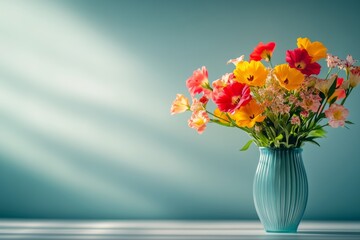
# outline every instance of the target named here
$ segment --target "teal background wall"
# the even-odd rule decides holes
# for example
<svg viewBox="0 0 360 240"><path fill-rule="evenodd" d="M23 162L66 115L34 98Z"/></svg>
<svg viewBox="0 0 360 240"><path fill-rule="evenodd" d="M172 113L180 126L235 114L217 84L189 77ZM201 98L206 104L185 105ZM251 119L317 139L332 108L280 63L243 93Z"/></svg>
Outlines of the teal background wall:
<svg viewBox="0 0 360 240"><path fill-rule="evenodd" d="M284 62L285 49L295 49L297 37L306 37L323 42L330 52L343 58L349 53L360 60L359 1L332 1L164 1L144 0L110 1L0 1L0 218L94 218L139 219L252 219L257 218L252 199L252 183L258 159L258 150L254 146L247 152L237 151L249 138L243 132L212 125L201 136L187 126L188 114L170 116L170 106L177 93L187 93L185 81L195 69L204 65L208 68L211 81L232 70L232 66L226 64L228 59L249 54L258 42L276 41L277 45L273 58L275 64ZM305 219L360 219L360 159L359 155L360 117L360 88L354 90L347 104L350 113L349 120L357 123L350 128L328 129L328 138L320 140L321 148L310 145L305 146L303 155L309 179L309 199Z"/></svg>

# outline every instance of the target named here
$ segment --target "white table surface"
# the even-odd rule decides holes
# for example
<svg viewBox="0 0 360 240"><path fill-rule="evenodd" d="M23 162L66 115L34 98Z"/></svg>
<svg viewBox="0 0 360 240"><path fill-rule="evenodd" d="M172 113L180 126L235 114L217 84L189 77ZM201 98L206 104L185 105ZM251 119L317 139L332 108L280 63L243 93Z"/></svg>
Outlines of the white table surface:
<svg viewBox="0 0 360 240"><path fill-rule="evenodd" d="M214 239L225 240L229 239L233 240L238 239L260 239L264 240L269 239L336 239L340 240L347 239L360 239L360 222L308 221L303 221L300 226L297 234L282 234L266 233L259 221L108 221L103 221L91 220L87 221L43 220L24 220L0 219L0 239L74 239L126 239L130 240L147 239L162 240L169 239L173 240L186 239Z"/></svg>

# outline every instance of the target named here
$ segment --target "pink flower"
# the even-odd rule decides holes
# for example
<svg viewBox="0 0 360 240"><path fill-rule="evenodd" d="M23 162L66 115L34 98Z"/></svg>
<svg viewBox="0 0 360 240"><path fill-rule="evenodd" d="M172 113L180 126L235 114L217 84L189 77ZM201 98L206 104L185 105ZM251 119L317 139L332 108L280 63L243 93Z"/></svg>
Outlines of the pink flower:
<svg viewBox="0 0 360 240"><path fill-rule="evenodd" d="M192 116L191 117L188 121L188 125L191 129L192 128L196 129L199 134L203 133L206 127L206 125L210 120L206 111L202 110L200 111L193 112Z"/></svg>
<svg viewBox="0 0 360 240"><path fill-rule="evenodd" d="M301 92L300 95L302 99L301 103L300 101L300 106L304 109L302 110L308 111L317 112L321 104L321 100L322 100L320 96L311 94L307 94L303 92Z"/></svg>
<svg viewBox="0 0 360 240"><path fill-rule="evenodd" d="M299 116L295 115L294 115L292 116L290 122L291 120L291 124L300 126L300 122L301 124Z"/></svg>
<svg viewBox="0 0 360 240"><path fill-rule="evenodd" d="M217 105L220 111L225 112L233 113L242 106L246 104L251 100L250 89L248 85L242 83L236 82L232 82L232 83L223 88L223 89L214 100L214 101Z"/></svg>
<svg viewBox="0 0 360 240"><path fill-rule="evenodd" d="M303 84L304 89L313 88L318 80L318 79L320 79L315 76L307 76L304 81Z"/></svg>
<svg viewBox="0 0 360 240"><path fill-rule="evenodd" d="M334 68L340 66L341 62L341 59L337 56L335 56L331 54L327 54L327 60L326 58L327 64L327 66L330 68Z"/></svg>
<svg viewBox="0 0 360 240"><path fill-rule="evenodd" d="M311 57L305 49L296 48L298 49L291 50L287 50L286 53L286 60L291 68L295 68L299 70L302 73L308 76L313 74L317 75L320 73L321 67L319 63L313 62Z"/></svg>
<svg viewBox="0 0 360 240"><path fill-rule="evenodd" d="M240 57L233 59L228 60L227 64L232 63L236 66L238 63L243 61L244 59L244 55L241 55Z"/></svg>
<svg viewBox="0 0 360 240"><path fill-rule="evenodd" d="M204 105L199 99L193 98L193 101L191 106L190 109L193 112L203 111L205 110Z"/></svg>
<svg viewBox="0 0 360 240"><path fill-rule="evenodd" d="M187 79L186 84L192 97L193 97L197 94L199 94L206 91L209 86L208 76L208 72L206 68L206 67L203 66L200 70L200 68L194 71L192 76Z"/></svg>
<svg viewBox="0 0 360 240"><path fill-rule="evenodd" d="M190 109L189 101L185 96L181 94L177 94L176 97L177 98L173 101L170 112L171 112L171 115L184 112Z"/></svg>
<svg viewBox="0 0 360 240"><path fill-rule="evenodd" d="M339 65L339 68L342 69L343 69L347 71L352 67L353 67L356 61L351 55L347 55L346 59L341 61Z"/></svg>
<svg viewBox="0 0 360 240"><path fill-rule="evenodd" d="M290 95L288 99L290 105L291 104L298 105L299 101L298 97L294 95Z"/></svg>
<svg viewBox="0 0 360 240"><path fill-rule="evenodd" d="M345 121L349 113L349 111L343 106L335 103L331 105L330 108L325 111L325 115L329 120L329 125L334 128L336 128L340 126L344 126L345 125Z"/></svg>
<svg viewBox="0 0 360 240"><path fill-rule="evenodd" d="M309 112L304 110L300 113L301 117L306 118L309 116Z"/></svg>
<svg viewBox="0 0 360 240"><path fill-rule="evenodd" d="M286 114L290 112L291 107L288 105L284 103L280 104L278 104L278 109L274 112L277 112L281 114Z"/></svg>

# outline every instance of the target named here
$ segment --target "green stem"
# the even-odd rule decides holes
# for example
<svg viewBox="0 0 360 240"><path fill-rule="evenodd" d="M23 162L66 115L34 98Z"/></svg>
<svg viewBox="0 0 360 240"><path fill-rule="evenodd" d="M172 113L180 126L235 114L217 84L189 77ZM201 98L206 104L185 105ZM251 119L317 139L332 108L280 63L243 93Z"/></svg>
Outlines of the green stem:
<svg viewBox="0 0 360 240"><path fill-rule="evenodd" d="M325 78L325 80L328 78L333 68L329 68L329 69Z"/></svg>
<svg viewBox="0 0 360 240"><path fill-rule="evenodd" d="M214 114L207 110L206 111L207 113L214 117L220 119L218 120L222 120L229 123L233 123L227 119L222 118Z"/></svg>
<svg viewBox="0 0 360 240"><path fill-rule="evenodd" d="M345 103L345 102L353 89L354 88L349 88L349 89L346 94L345 98L342 100L341 105L344 105Z"/></svg>
<svg viewBox="0 0 360 240"><path fill-rule="evenodd" d="M205 83L201 85L201 86L206 89L213 91L213 89L208 82Z"/></svg>
<svg viewBox="0 0 360 240"><path fill-rule="evenodd" d="M327 122L326 124L322 125L321 124L321 128L323 128L329 125Z"/></svg>
<svg viewBox="0 0 360 240"><path fill-rule="evenodd" d="M273 67L271 60L271 57L269 60L269 64L272 69Z"/></svg>

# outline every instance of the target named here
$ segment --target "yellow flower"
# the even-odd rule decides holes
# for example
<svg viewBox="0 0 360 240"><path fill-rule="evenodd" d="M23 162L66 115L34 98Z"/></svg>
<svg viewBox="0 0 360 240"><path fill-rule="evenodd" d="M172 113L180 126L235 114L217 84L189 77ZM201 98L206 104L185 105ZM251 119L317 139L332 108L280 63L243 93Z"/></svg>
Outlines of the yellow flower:
<svg viewBox="0 0 360 240"><path fill-rule="evenodd" d="M235 120L237 125L241 127L246 127L250 128L254 127L255 123L258 122L262 122L267 117L262 115L263 111L263 108L257 103L255 99L254 99L244 106L240 107L233 115L234 120Z"/></svg>
<svg viewBox="0 0 360 240"><path fill-rule="evenodd" d="M292 68L287 64L283 64L276 66L274 69L275 76L276 76L279 83L282 87L288 90L294 90L299 88L303 82L304 80L304 76L301 72L294 68Z"/></svg>
<svg viewBox="0 0 360 240"><path fill-rule="evenodd" d="M337 82L338 76L334 74L328 79L327 80L317 79L315 86L315 88L322 92L326 96L328 96L328 92L331 86L334 82L336 80Z"/></svg>
<svg viewBox="0 0 360 240"><path fill-rule="evenodd" d="M263 64L259 61L253 61L253 60L249 62L245 61L240 62L236 65L236 69L234 70L235 80L241 83L248 84L246 85L253 86L258 86L260 87L265 85L266 80L268 73L268 71Z"/></svg>
<svg viewBox="0 0 360 240"><path fill-rule="evenodd" d="M312 62L315 62L322 58L326 58L327 56L327 49L322 43L317 41L315 42L311 42L310 39L306 38L298 38L297 40L297 44L298 48L305 49L312 58Z"/></svg>
<svg viewBox="0 0 360 240"><path fill-rule="evenodd" d="M217 108L214 110L214 114L220 122L225 123L230 123L231 121L225 112L220 111L219 108Z"/></svg>

